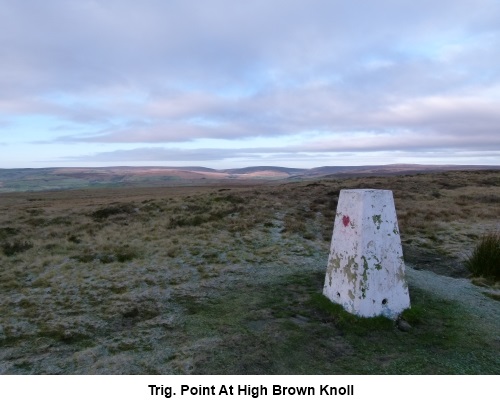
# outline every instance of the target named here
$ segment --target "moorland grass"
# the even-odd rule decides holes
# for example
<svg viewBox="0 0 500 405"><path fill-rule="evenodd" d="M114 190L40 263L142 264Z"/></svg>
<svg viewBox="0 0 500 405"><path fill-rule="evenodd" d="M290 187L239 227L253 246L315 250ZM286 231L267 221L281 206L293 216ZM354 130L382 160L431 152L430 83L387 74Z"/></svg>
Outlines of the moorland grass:
<svg viewBox="0 0 500 405"><path fill-rule="evenodd" d="M438 264L446 271L451 258L461 258L464 251L472 251L483 233L498 230L500 209L494 197L500 195L500 172L451 172L422 175L341 179L329 178L310 181L188 187L111 189L2 194L0 201L0 334L0 373L13 374L118 374L252 374L386 374L499 374L498 343L480 329L475 330L476 320L454 303L409 286L413 307L402 314L412 327L408 333L399 331L394 323L384 318L369 320L357 319L321 296L338 194L342 188L380 188L393 190L404 249L415 248L425 270L433 271ZM495 292L484 299L495 300Z"/></svg>
<svg viewBox="0 0 500 405"><path fill-rule="evenodd" d="M500 281L500 233L489 233L482 236L471 253L464 262L466 268L474 277L483 277L492 281Z"/></svg>

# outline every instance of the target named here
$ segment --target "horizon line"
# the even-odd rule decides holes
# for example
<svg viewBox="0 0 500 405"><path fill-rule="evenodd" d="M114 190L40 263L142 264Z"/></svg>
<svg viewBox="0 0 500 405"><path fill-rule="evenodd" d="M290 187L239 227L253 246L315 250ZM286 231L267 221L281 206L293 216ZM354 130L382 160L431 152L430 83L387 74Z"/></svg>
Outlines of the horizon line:
<svg viewBox="0 0 500 405"><path fill-rule="evenodd" d="M451 163L439 164L405 163L390 163L388 164L347 165L327 165L302 168L288 166L270 165L262 165L234 167L223 169L216 169L206 166L189 165L181 166L147 165L120 165L98 166L55 166L33 167L14 167L10 168L0 167L0 170L33 170L56 169L101 169L124 168L152 168L175 169L209 169L215 171L237 170L241 169L258 168L278 168L296 170L310 170L322 168L335 167L355 168L358 167L386 167L390 166L394 167L399 166L426 167L463 167L500 168L500 165L476 164L455 164Z"/></svg>

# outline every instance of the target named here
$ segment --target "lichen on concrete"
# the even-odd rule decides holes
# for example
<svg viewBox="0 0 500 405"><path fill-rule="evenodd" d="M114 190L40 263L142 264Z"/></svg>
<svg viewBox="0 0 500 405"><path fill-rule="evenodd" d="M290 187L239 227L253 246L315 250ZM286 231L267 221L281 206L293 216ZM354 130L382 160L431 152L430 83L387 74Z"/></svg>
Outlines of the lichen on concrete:
<svg viewBox="0 0 500 405"><path fill-rule="evenodd" d="M377 229L378 230L379 230L382 222L381 215L379 214L377 215L373 215L372 218L374 224L376 225Z"/></svg>
<svg viewBox="0 0 500 405"><path fill-rule="evenodd" d="M348 257L347 263L344 267L343 270L348 282L353 284L356 283L358 274L358 264L356 260L356 256L352 256L354 257Z"/></svg>
<svg viewBox="0 0 500 405"><path fill-rule="evenodd" d="M404 274L404 265L395 210L391 192L387 190L342 190L339 199L325 284L323 292L331 300L340 304L350 312L360 316L370 317L380 315L394 317L409 306L409 296Z"/></svg>

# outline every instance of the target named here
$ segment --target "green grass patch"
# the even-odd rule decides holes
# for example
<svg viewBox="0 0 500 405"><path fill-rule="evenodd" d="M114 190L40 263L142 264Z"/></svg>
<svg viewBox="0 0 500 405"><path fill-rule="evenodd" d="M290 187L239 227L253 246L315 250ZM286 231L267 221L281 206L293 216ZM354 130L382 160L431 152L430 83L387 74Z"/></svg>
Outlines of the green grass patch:
<svg viewBox="0 0 500 405"><path fill-rule="evenodd" d="M197 374L466 374L470 373L493 374L500 372L500 361L494 346L478 333L472 336L464 325L473 321L451 302L444 301L418 290L411 290L412 308L401 314L413 327L406 333L398 330L394 321L383 317L361 318L346 312L340 305L334 304L321 294L324 273L295 273L268 285L254 284L246 286L246 293L226 293L218 298L205 301L198 298L178 297L178 303L188 313L183 332L191 337L197 346L193 372Z"/></svg>
<svg viewBox="0 0 500 405"><path fill-rule="evenodd" d="M316 308L339 329L343 332L360 336L364 336L375 331L384 331L391 330L394 326L394 322L386 317L380 316L369 318L358 317L344 310L344 308L340 305L332 302L321 293L315 293L311 295L310 305Z"/></svg>

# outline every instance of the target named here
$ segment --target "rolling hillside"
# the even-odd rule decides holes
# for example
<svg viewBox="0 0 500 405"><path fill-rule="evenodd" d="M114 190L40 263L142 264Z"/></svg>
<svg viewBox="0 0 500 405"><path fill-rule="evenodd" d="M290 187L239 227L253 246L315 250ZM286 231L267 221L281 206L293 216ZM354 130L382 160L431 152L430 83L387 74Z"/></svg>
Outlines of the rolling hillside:
<svg viewBox="0 0 500 405"><path fill-rule="evenodd" d="M348 177L408 174L449 171L456 170L500 170L500 166L464 166L442 165L416 165L399 164L395 165L367 166L327 166L308 169L292 168L273 166L261 166L219 170L203 167L123 167L77 168L5 169L0 169L0 193L26 191L61 190L88 188L99 188L137 186L172 186L222 183L296 180L329 177L336 177L343 178Z"/></svg>

